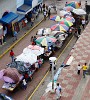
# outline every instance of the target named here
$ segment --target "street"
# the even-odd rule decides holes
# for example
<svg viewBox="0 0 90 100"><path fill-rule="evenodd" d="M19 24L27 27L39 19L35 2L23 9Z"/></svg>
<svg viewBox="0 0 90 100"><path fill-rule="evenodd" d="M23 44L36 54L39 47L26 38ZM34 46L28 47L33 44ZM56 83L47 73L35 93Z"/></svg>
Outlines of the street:
<svg viewBox="0 0 90 100"><path fill-rule="evenodd" d="M36 72L35 73L33 76L33 80L32 81L28 83L27 88L26 90L20 89L21 88L16 88L15 91L11 92L10 92L6 90L4 90L1 88L3 84L2 80L1 82L0 80L0 92L4 93L10 96L16 100L40 100L41 96L44 94L47 84L50 82L51 78L51 72L48 73L47 77L45 77L44 81L42 81L38 88L37 87L41 80L42 80L46 73L49 69L49 60L46 60L41 68ZM15 52L15 56L17 56L22 53L23 49L29 45L31 44L31 40L30 42L31 36L37 35L36 34L37 30L41 28L47 27L47 28L57 23L53 21L47 19L45 20L47 21L43 21L36 27L22 40L16 45L14 46L13 51ZM52 55L58 58L57 63L57 71L58 69L68 55L69 53L72 49L74 45L77 40L77 38L75 37L69 37L62 48L56 52L54 53L56 54ZM0 69L6 68L6 66L11 60L9 56L9 51L7 54L0 59ZM56 3L57 9L58 10L57 13L59 14L60 9L62 9L65 5L66 0L57 1L53 0L54 3ZM48 1L44 1L46 5L52 4L52 0L46 0ZM53 9L51 10L53 15L55 15L55 13ZM84 0L82 2L82 7L84 7ZM43 17L44 16L40 16L42 20ZM34 89L35 90L35 91L33 94ZM37 88L36 91L35 88Z"/></svg>

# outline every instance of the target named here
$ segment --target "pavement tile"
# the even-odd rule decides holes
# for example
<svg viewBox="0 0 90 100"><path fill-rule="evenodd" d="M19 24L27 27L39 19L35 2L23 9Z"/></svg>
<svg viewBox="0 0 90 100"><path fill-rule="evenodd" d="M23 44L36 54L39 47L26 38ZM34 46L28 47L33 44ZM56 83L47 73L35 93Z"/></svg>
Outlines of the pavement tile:
<svg viewBox="0 0 90 100"><path fill-rule="evenodd" d="M81 66L86 62L88 63L90 60L90 44L89 46L90 42L90 33L89 35L90 31L90 22L88 25L81 35L81 36L76 43L70 53L70 55L74 57L74 59L69 67L64 68L61 73L58 79L58 82L60 82L60 84L62 87L62 98L59 100L90 100L90 79L87 75L86 78L83 78L83 73L81 69L81 74L79 75L77 75L77 66L80 62ZM84 87L81 87L82 86ZM80 99L77 99L78 98Z"/></svg>

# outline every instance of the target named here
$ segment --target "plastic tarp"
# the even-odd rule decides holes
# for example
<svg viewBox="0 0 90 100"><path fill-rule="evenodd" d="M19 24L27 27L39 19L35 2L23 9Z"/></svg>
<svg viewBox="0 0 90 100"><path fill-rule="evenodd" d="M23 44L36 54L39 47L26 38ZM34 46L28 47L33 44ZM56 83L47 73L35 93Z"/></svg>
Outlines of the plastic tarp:
<svg viewBox="0 0 90 100"><path fill-rule="evenodd" d="M19 17L18 16L18 15L12 12L9 12L9 13L0 19L0 22L3 23L9 24L14 20Z"/></svg>
<svg viewBox="0 0 90 100"><path fill-rule="evenodd" d="M12 68L8 67L9 68L3 69L0 71L0 79L4 80L6 82L12 83L16 83L20 81L21 80L23 76L20 74L19 73L17 69L16 68Z"/></svg>
<svg viewBox="0 0 90 100"><path fill-rule="evenodd" d="M21 6L17 8L17 11L26 13L27 12L31 9L32 11L32 7L28 5L25 4L21 5Z"/></svg>
<svg viewBox="0 0 90 100"><path fill-rule="evenodd" d="M36 55L37 56L38 56L44 53L44 48L41 48L41 46L39 50L34 50L27 47L25 49L24 47L23 53L26 54L32 53Z"/></svg>
<svg viewBox="0 0 90 100"><path fill-rule="evenodd" d="M26 63L30 63L31 65L35 63L37 60L37 56L31 52L32 53L23 53L16 57L16 61L20 61Z"/></svg>
<svg viewBox="0 0 90 100"><path fill-rule="evenodd" d="M41 36L44 35L52 34L51 33L51 29L49 28L41 28L40 30L39 28L37 34Z"/></svg>

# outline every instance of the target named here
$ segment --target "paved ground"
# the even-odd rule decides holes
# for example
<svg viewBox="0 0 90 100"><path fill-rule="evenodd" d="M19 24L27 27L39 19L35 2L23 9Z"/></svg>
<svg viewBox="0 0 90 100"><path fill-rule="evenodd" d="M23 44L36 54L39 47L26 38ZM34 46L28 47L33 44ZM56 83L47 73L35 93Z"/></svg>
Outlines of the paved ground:
<svg viewBox="0 0 90 100"><path fill-rule="evenodd" d="M90 100L90 76L87 75L86 78L83 78L82 75L82 71L81 69L81 74L79 77L77 74L77 65L80 63L82 65L86 62L87 62L89 66L90 58L90 38L89 40L90 36L90 31L89 26L90 28L90 23L89 23L85 30L84 30L82 34L71 51L70 54L71 55L75 58L74 59L69 67L64 68L61 73L58 79L58 82L61 84L62 88L62 98L59 100ZM51 94L49 91L48 93L44 93L42 97L41 96L41 100L56 100L56 96L55 94ZM84 0L82 3L82 7L84 7Z"/></svg>
<svg viewBox="0 0 90 100"><path fill-rule="evenodd" d="M68 68L66 68L62 71L63 74L61 74L61 76L60 76L61 78L59 78L60 81L59 81L61 84L63 88L63 97L62 98L63 100L71 100L71 98L70 97L72 97L74 93L75 93L75 97L73 97L73 100L89 100L89 99L75 99L76 95L77 95L77 93L75 93L75 87L77 87L79 83L79 81L81 80L81 83L83 82L82 75L80 77L77 77L77 74L76 74L76 69L72 71L72 69L75 69L73 67L68 67ZM0 91L4 93L11 95L15 98L15 100L24 100L27 97L27 94L29 94L31 90L31 92L33 91L33 87L35 88L37 83L38 84L38 79L40 79L41 80L44 74L46 74L42 72L41 74L38 76L38 79L35 78L38 74L37 73L34 75L34 80L36 80L36 82L35 81L32 81L31 83L28 84L28 89L25 91L20 90L18 92L14 92L14 93L9 93L7 91L3 90L0 88ZM46 27L47 26L47 27L55 23L47 20L47 21L42 23L42 24L41 23L39 27L37 27L28 35L28 38L27 37L23 39L24 40L17 45L17 46L15 46L15 48L13 49L16 55L20 54L22 52L23 48L25 48L26 46L30 44L30 38L32 35L36 34L37 29L41 27ZM0 59L0 69L5 68L7 63L9 63L10 62L9 53L6 54L2 59ZM0 47L0 52L2 53L6 49L13 43L11 39L9 42L6 43L3 47ZM48 97L45 100L53 100L53 98L55 99L55 96L54 95L44 94L44 96L41 99L44 100L45 97ZM29 25L19 33L24 35L24 33L26 33L26 31L31 27ZM90 87L88 81L89 82L89 80L87 80L88 76L87 77L85 80L87 80L87 81L84 81L85 83L79 86L87 86ZM87 91L87 94L84 94L84 97L82 98L87 97L87 95L90 95L88 94L90 92L87 90L87 87L85 89ZM63 7L64 4L65 3L65 1L60 1L62 3L60 4L61 5L60 8ZM42 19L43 16L40 16L39 19L37 21L40 21ZM2 82L0 82L0 87L2 86L3 83ZM32 100L40 100L40 99L36 99L36 98ZM82 62L82 60L80 60L82 62L82 65L84 62ZM72 80L72 76L73 76L73 80ZM48 25L47 25L47 22L48 22ZM42 74L42 77L40 76ZM70 85L67 85L69 83ZM77 88L77 91L78 91L78 88ZM90 49L89 47L88 50ZM78 64L74 65L75 66ZM20 49L19 47L21 47ZM38 73L40 73L40 71ZM74 74L72 72L74 72ZM74 79L76 79L75 81ZM82 87L80 89L82 89ZM21 97L20 99L19 97ZM68 99L69 97L70 99ZM20 37L21 35L19 36ZM10 45L9 45L10 42ZM75 50L75 49L72 49ZM45 72L45 69L44 69ZM82 92L83 95L83 92ZM24 95L21 95L24 94ZM73 63L72 64L73 65ZM67 79L65 80L65 79ZM90 42L89 42L90 43ZM8 45L7 44L8 44ZM89 52L89 51L88 51ZM89 54L90 55L90 54ZM47 65L48 66L48 65ZM45 66L44 66L45 67ZM69 68L70 68L70 69ZM43 69L42 69L43 70ZM69 70L68 69L69 69ZM68 73L69 72L69 73ZM67 73L67 74L66 73ZM81 79L82 79L82 80ZM36 83L36 84L35 84ZM34 84L34 85L33 84ZM75 85L74 85L75 84ZM68 91L68 92L67 92ZM79 97L79 96L78 96ZM81 98L81 97L80 97ZM17 99L18 98L18 99ZM42 99L43 98L43 99ZM67 99L66 98L67 98Z"/></svg>
<svg viewBox="0 0 90 100"><path fill-rule="evenodd" d="M59 100L90 100L90 83L89 85L90 80L90 76L87 75L86 78L83 78L82 74L82 70L81 69L81 73L78 77L77 72L77 65L80 63L82 65L86 62L87 62L89 66L90 58L90 33L89 35L90 31L89 26L90 28L90 23L89 23L86 28L83 32L78 40L75 45L73 49L71 50L70 55L74 57L74 59L69 67L65 67L62 71L58 79L58 82L61 84L62 88L62 98ZM55 94L50 94L50 92L47 92L49 93L45 93L42 97L41 100L56 100L56 98Z"/></svg>

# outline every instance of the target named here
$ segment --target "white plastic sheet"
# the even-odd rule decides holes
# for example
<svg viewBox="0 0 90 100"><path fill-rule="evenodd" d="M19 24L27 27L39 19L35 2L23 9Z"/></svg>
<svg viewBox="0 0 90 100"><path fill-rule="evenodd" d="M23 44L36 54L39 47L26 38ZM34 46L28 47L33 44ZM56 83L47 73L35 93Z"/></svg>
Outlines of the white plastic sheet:
<svg viewBox="0 0 90 100"><path fill-rule="evenodd" d="M37 60L37 56L35 54L31 53L24 53L20 54L20 55L16 57L16 61L21 61L26 63L30 63L31 65L35 63Z"/></svg>

